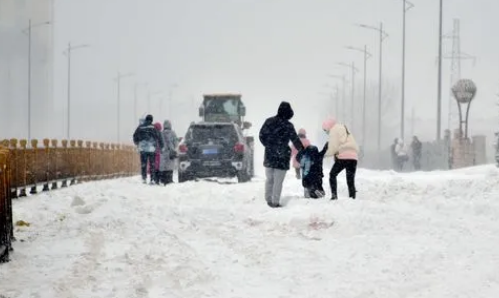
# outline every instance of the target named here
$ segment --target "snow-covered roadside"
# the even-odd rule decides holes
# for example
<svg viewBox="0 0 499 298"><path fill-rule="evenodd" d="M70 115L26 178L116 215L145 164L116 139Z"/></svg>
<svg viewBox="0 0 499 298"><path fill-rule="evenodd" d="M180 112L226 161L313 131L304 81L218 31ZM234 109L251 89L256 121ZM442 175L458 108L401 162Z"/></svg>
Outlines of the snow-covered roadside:
<svg viewBox="0 0 499 298"><path fill-rule="evenodd" d="M283 196L288 206L278 210L268 208L263 199L263 179L246 184L221 184L210 182L191 182L164 188L142 185L138 177L78 185L70 188L14 201L15 220L29 221L30 226L16 228L17 241L11 262L0 266L0 295L11 297L334 297L494 297L499 290L499 173L492 165L449 172L417 173L402 174L360 170L358 176L359 200L347 200L343 176L340 180L340 201L301 199L302 191L300 184L289 172Z"/></svg>

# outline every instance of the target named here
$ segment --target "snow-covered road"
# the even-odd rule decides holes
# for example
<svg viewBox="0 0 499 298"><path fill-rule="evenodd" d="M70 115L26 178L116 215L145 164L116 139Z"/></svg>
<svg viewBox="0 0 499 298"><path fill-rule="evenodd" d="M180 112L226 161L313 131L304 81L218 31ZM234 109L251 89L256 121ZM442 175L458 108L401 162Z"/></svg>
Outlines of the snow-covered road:
<svg viewBox="0 0 499 298"><path fill-rule="evenodd" d="M262 178L247 184L221 184L210 182L192 182L165 187L141 185L139 177L83 184L14 201L15 220L30 222L30 227L16 227L17 240L11 263L0 265L0 297L117 297L173 297L186 298L215 297L219 298L256 297L321 297L391 298L442 297L496 297L499 292L499 173L492 165L455 171L402 174L361 170L358 174L359 200L347 199L344 177L340 179L340 200L335 202L302 199L300 183L289 174L283 193L287 208L271 209L264 203Z"/></svg>

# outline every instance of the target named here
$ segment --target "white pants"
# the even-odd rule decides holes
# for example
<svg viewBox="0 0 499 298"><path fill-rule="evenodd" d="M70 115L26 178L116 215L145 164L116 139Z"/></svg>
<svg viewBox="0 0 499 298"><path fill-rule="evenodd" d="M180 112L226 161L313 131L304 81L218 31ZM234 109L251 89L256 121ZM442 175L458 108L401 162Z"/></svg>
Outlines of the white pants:
<svg viewBox="0 0 499 298"><path fill-rule="evenodd" d="M282 170L270 168L265 168L266 175L265 194L265 198L268 204L277 205L280 203L280 199L282 191L284 179L287 171L286 170Z"/></svg>

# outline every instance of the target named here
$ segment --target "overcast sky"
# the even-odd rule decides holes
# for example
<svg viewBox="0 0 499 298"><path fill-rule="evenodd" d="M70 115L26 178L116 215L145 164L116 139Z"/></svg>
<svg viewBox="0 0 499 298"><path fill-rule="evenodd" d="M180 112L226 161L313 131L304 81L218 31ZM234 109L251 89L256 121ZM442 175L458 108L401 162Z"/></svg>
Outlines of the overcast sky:
<svg viewBox="0 0 499 298"><path fill-rule="evenodd" d="M122 80L122 139L128 140L137 121L133 111L133 92L135 82L150 84L138 87L140 115L147 112L146 90L164 92L153 97L153 114L162 119L170 117L182 136L189 121L198 119L196 112L204 92L241 92L248 108L248 119L258 130L264 118L275 114L280 100L289 100L295 110L294 125L315 132L326 113L335 116L334 104L327 103L325 84L335 85L336 81L327 74L350 75L347 68L335 66L336 62L355 63L361 70L356 77L358 97L362 93L362 54L345 50L344 46L363 47L366 43L373 56L368 62L369 100L369 129L375 129L379 54L378 35L373 31L355 27L355 22L377 26L381 20L389 36L384 43L383 72L386 92L383 142L388 144L397 136L400 119L402 0L183 0L55 0L55 41L54 96L57 109L52 120L60 124L61 138L63 133L66 93L66 57L61 54L68 42L91 45L73 53L72 70L73 125L79 138L116 140L116 84L113 79L119 71L136 75ZM462 61L461 76L475 80L479 91L471 110L473 132L489 134L495 130L496 100L499 89L499 45L493 34L499 26L499 1L489 0L445 0L444 33L452 33L453 18L459 18L461 25L461 51L477 57L475 65L470 59ZM406 138L413 132L428 140L435 138L437 79L438 0L414 0L415 7L407 13L406 96L408 119L413 107L417 120L413 129L407 121ZM443 79L444 120L443 128L447 127L447 105L450 76L450 60L445 60ZM159 112L159 100L167 98L171 91L173 104L164 103L163 112ZM452 45L450 40L444 40L444 54L451 55ZM359 135L360 125L353 123ZM478 122L485 117L488 122ZM346 93L349 100L350 89Z"/></svg>

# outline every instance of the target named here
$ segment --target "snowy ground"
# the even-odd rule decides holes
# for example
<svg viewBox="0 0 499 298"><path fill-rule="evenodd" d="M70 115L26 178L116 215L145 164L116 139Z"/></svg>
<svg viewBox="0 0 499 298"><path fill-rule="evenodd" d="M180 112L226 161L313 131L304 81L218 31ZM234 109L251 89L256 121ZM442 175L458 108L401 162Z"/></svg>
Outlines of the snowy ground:
<svg viewBox="0 0 499 298"><path fill-rule="evenodd" d="M15 220L30 222L30 227L17 227L15 249L10 263L0 265L0 297L124 297L220 298L263 297L354 297L358 298L445 297L497 297L499 289L499 172L492 165L456 171L403 174L360 170L358 174L359 200L347 199L343 176L340 181L340 201L301 199L302 190L298 181L289 175L283 195L287 208L269 209L263 199L263 179L245 185L196 182L164 187L142 185L137 177L133 178L84 184L14 201Z"/></svg>

